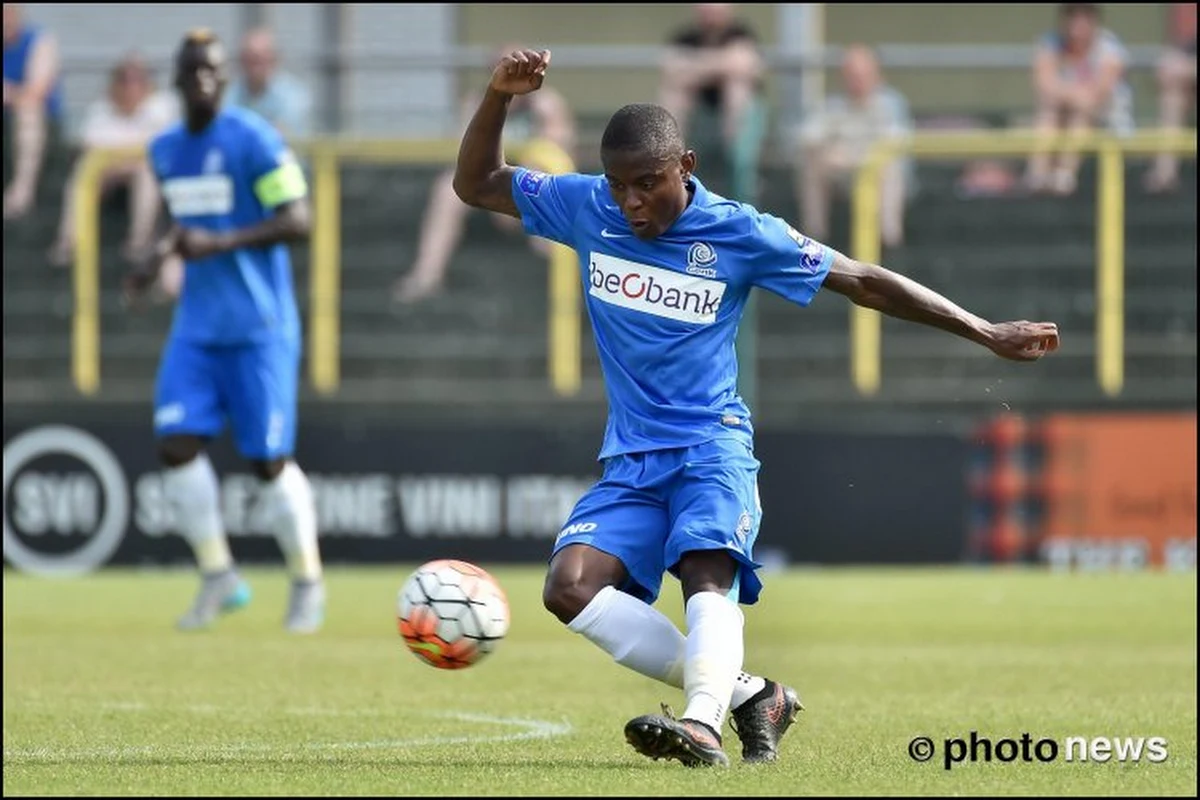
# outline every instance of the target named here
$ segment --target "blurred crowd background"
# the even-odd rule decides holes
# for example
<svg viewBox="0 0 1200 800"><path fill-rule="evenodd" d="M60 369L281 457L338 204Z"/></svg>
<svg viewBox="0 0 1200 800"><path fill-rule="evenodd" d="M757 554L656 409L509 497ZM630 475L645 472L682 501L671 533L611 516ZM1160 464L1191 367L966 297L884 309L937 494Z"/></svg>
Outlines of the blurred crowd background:
<svg viewBox="0 0 1200 800"><path fill-rule="evenodd" d="M681 118L708 187L788 219L804 232L854 255L853 177L874 144L931 132L1097 131L1123 137L1158 129L1195 131L1195 4L444 4L4 4L4 389L6 409L63 408L61 415L148 417L154 369L182 272L166 270L150 309L133 314L119 300L119 278L160 224L156 187L138 156L108 164L100 180L99 390L85 395L71 376L78 299L75 189L83 154L98 148L139 146L178 117L169 59L190 28L209 27L227 44L234 70L226 102L258 110L305 153L305 143L381 139L377 157L343 158L335 185L313 181L313 193L336 192L337 209L336 383L316 392L306 380L301 420L337 418L577 426L598 437L605 409L598 367L583 318L579 384L565 390L547 378L554 345L552 247L524 237L514 221L469 212L451 189L448 156L497 56L511 46L549 47L555 55L546 88L515 103L505 133L511 159L549 169L546 153L563 153L582 171L598 169L598 138L610 113L625 102L660 101ZM1054 319L1063 331L1063 351L1035 367L1005 364L970 343L887 319L882 324L879 390L865 393L852 379L853 325L845 302L823 295L804 311L764 294L742 330L743 384L762 430L931 431L969 437L992 416L1094 411L1182 412L1194 420L1196 396L1195 157L1149 151L1123 160L1123 381L1117 391L1101 386L1097 368L1098 182L1094 157L1066 150L957 157L899 157L885 164L876 209L883 264L939 289L986 318ZM311 247L294 254L306 325L314 307Z"/></svg>

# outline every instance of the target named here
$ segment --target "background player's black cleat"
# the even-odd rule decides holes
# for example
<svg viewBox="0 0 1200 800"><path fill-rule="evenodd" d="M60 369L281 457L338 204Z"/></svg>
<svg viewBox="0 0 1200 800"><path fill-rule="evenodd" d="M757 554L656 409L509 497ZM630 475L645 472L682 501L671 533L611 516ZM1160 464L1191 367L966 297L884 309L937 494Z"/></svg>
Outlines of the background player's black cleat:
<svg viewBox="0 0 1200 800"><path fill-rule="evenodd" d="M730 716L730 723L743 744L743 760L747 762L767 762L776 760L778 743L803 708L795 690L767 679L763 689L732 712Z"/></svg>
<svg viewBox="0 0 1200 800"><path fill-rule="evenodd" d="M665 705L662 714L643 715L632 720L625 726L625 735L628 742L640 753L656 760L661 758L676 759L688 767L709 766L729 766L729 760L723 750L720 736L705 724L689 719L676 720Z"/></svg>

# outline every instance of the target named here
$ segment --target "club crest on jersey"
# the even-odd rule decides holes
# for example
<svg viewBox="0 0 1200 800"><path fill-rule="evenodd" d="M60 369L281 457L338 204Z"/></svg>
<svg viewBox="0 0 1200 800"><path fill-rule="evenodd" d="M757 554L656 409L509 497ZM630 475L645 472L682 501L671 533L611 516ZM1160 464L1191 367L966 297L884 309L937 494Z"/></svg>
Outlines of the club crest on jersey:
<svg viewBox="0 0 1200 800"><path fill-rule="evenodd" d="M718 274L713 266L717 260L717 253L711 245L703 242L695 242L689 248L687 256L687 267L685 271L689 274L707 278L716 278Z"/></svg>
<svg viewBox="0 0 1200 800"><path fill-rule="evenodd" d="M744 542L752 529L752 518L749 512L744 509L738 520L736 532L739 541Z"/></svg>
<svg viewBox="0 0 1200 800"><path fill-rule="evenodd" d="M818 268L824 260L825 250L823 245L803 235L792 227L788 226L787 233L789 237L795 241L800 250L802 267L812 270Z"/></svg>
<svg viewBox="0 0 1200 800"><path fill-rule="evenodd" d="M518 186L524 194L531 197L535 197L539 195L543 184L548 177L546 173L532 170L527 170L523 172L518 180Z"/></svg>
<svg viewBox="0 0 1200 800"><path fill-rule="evenodd" d="M223 172L223 155L219 149L214 148L209 150L205 157L202 168L203 174L215 174Z"/></svg>

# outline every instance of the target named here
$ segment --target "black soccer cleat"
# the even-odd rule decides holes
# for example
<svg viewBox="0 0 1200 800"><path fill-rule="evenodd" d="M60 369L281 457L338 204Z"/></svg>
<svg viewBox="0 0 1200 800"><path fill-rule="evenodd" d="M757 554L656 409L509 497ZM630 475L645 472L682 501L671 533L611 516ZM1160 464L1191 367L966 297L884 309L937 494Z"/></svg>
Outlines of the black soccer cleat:
<svg viewBox="0 0 1200 800"><path fill-rule="evenodd" d="M803 707L795 690L768 679L763 689L732 712L730 716L730 724L742 742L744 761L750 763L776 761L778 744Z"/></svg>
<svg viewBox="0 0 1200 800"><path fill-rule="evenodd" d="M625 735L628 742L640 753L654 759L676 759L688 767L711 766L729 766L729 760L722 748L720 736L705 724L689 719L676 720L665 705L662 714L643 715L632 720L625 725Z"/></svg>

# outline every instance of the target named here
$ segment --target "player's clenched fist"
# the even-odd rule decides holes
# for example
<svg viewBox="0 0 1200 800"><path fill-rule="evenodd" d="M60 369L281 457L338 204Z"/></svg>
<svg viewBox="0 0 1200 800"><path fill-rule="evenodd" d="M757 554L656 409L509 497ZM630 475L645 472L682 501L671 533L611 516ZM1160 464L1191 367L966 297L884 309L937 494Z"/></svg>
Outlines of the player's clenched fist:
<svg viewBox="0 0 1200 800"><path fill-rule="evenodd" d="M1033 361L1059 348L1059 335L1056 323L1018 321L994 324L989 331L986 344L995 353L1003 358L1018 361Z"/></svg>
<svg viewBox="0 0 1200 800"><path fill-rule="evenodd" d="M493 71L490 86L495 91L512 95L526 94L538 90L542 85L546 70L550 62L551 54L548 50L537 51L529 49L513 51L503 56Z"/></svg>

